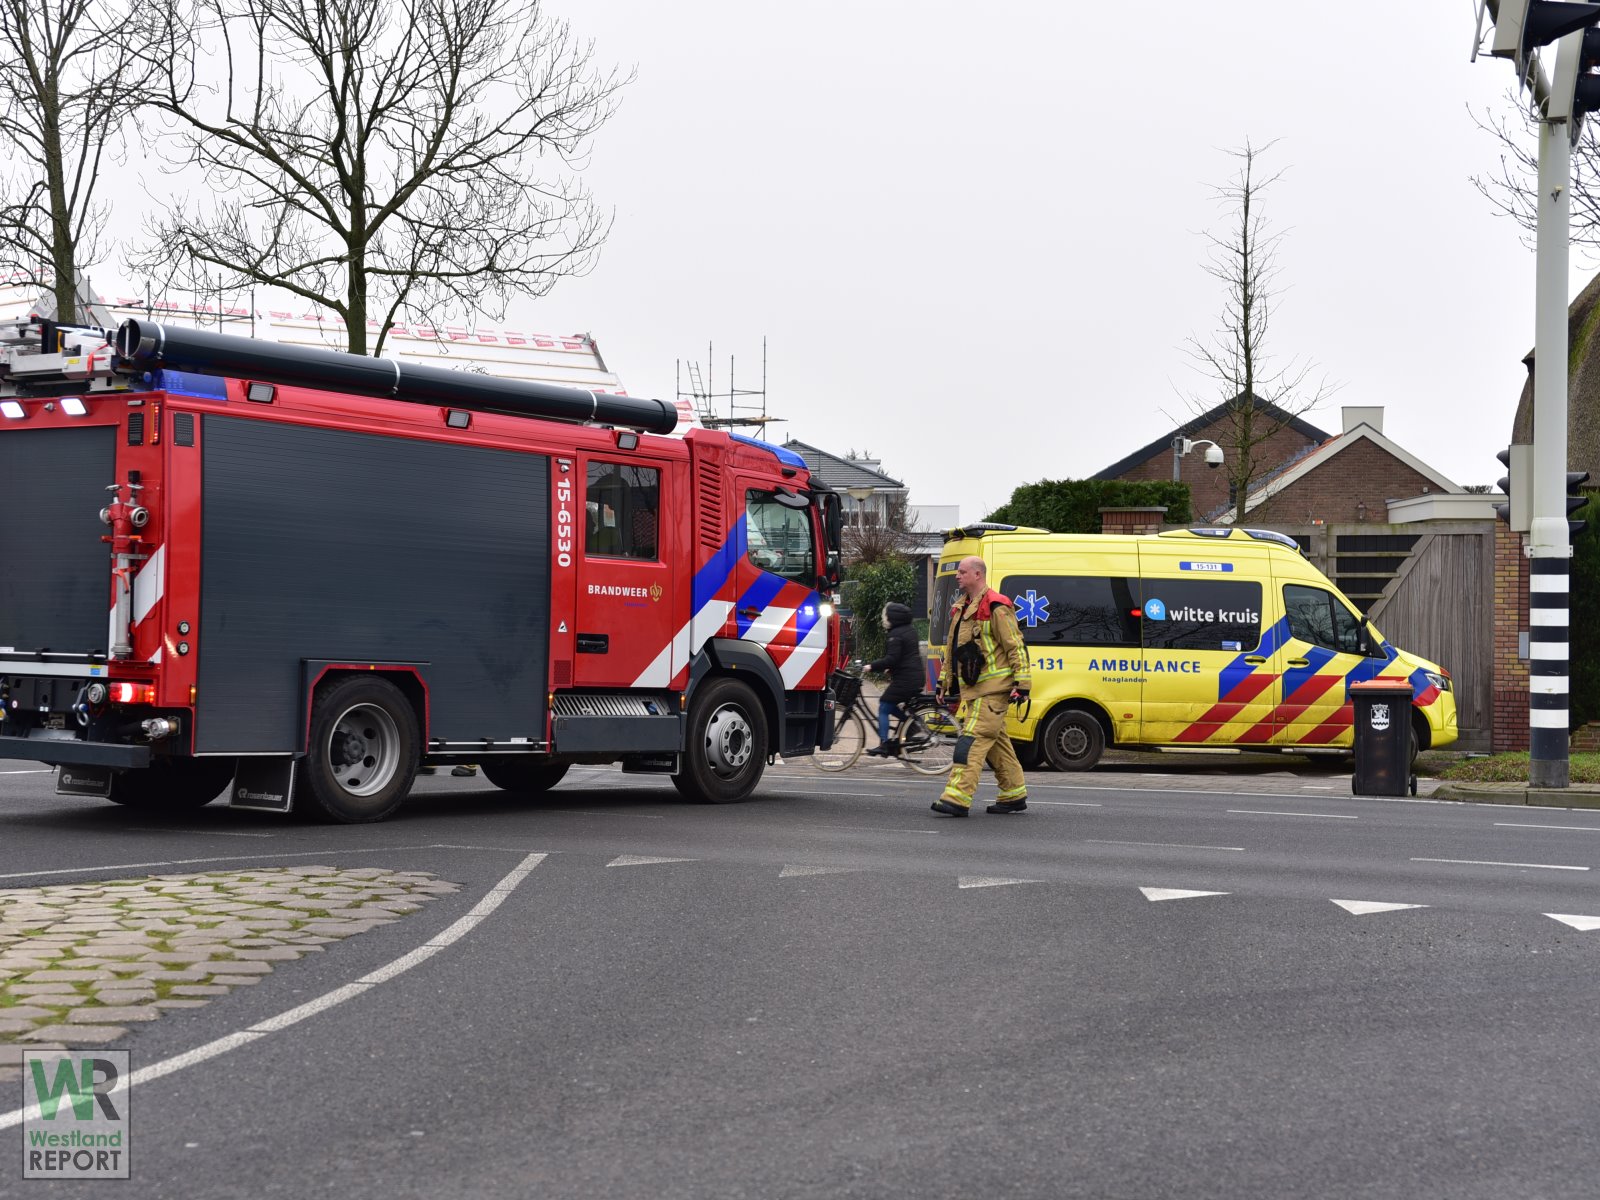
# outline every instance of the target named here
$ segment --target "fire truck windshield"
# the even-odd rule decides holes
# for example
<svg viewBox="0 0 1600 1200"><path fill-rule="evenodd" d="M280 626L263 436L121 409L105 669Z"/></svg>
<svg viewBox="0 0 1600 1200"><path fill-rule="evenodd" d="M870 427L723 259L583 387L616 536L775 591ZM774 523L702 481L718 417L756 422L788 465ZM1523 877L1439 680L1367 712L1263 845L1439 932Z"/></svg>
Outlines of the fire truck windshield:
<svg viewBox="0 0 1600 1200"><path fill-rule="evenodd" d="M764 570L812 585L816 578L816 558L813 535L813 522L809 510L798 510L781 503L775 493L750 489L746 494L746 529L747 555L752 563Z"/></svg>

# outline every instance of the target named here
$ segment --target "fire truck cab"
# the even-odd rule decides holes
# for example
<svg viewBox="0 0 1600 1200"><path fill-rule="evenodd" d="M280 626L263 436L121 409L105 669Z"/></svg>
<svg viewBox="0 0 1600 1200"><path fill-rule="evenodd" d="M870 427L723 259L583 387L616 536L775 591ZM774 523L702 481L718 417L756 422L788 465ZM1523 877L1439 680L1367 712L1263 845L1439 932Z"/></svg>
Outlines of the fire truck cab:
<svg viewBox="0 0 1600 1200"><path fill-rule="evenodd" d="M35 319L0 327L0 483L10 503L0 534L0 756L57 765L57 790L167 811L202 805L227 792L230 804L363 823L394 812L423 764L475 762L494 785L527 794L547 791L576 763L620 762L626 771L669 774L684 796L717 803L747 798L773 755L805 755L831 737L828 673L837 662L838 497L812 481L799 456L756 440L702 428L674 438L675 406L128 320L114 336Z"/></svg>

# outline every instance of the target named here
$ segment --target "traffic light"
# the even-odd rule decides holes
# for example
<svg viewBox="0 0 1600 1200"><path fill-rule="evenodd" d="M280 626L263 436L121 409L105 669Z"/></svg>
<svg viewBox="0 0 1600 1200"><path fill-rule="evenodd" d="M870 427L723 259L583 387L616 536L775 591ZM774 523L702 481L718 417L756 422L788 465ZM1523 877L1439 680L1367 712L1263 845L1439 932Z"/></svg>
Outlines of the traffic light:
<svg viewBox="0 0 1600 1200"><path fill-rule="evenodd" d="M1496 454L1497 459L1507 468L1507 474L1496 483L1499 489L1507 495L1507 501L1493 506L1497 518L1508 523L1513 532L1530 532L1532 512L1532 445L1515 444Z"/></svg>
<svg viewBox="0 0 1600 1200"><path fill-rule="evenodd" d="M1570 472L1566 473L1567 494L1566 499L1566 513L1568 517L1569 538L1578 534L1587 527L1587 519L1573 519L1571 514L1585 506L1589 500L1588 496L1577 492L1578 488L1590 478L1590 473L1586 471Z"/></svg>
<svg viewBox="0 0 1600 1200"><path fill-rule="evenodd" d="M1547 45L1565 35L1592 24L1598 16L1588 4L1571 0L1499 0L1491 49L1492 56L1513 58L1521 75L1529 50Z"/></svg>
<svg viewBox="0 0 1600 1200"><path fill-rule="evenodd" d="M1551 92L1545 115L1548 120L1570 119L1572 123L1571 136L1575 143L1583 116L1600 109L1600 78L1591 73L1600 63L1600 29L1586 28L1576 46L1576 50L1564 45L1558 49L1551 85ZM1600 17L1600 6L1584 4L1572 6L1589 8Z"/></svg>

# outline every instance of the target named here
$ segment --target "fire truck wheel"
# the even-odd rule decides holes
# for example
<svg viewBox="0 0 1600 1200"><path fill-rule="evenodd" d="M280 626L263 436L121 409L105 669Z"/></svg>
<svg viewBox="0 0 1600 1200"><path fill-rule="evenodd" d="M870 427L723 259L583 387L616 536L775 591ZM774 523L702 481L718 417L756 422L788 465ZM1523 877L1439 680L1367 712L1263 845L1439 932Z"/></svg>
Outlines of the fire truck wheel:
<svg viewBox="0 0 1600 1200"><path fill-rule="evenodd" d="M385 819L399 806L412 785L420 760L420 734L416 715L404 695L388 680L366 676L349 677L318 692L313 706L309 751L299 792L306 810L316 817L342 823L363 823Z"/></svg>
<svg viewBox="0 0 1600 1200"><path fill-rule="evenodd" d="M696 690L681 771L671 777L679 792L689 799L712 803L727 803L746 799L761 777L768 752L768 734L764 712L750 688L736 680L723 678L707 681Z"/></svg>
<svg viewBox="0 0 1600 1200"><path fill-rule="evenodd" d="M494 786L508 792L535 795L544 793L559 783L568 771L568 763L553 764L543 761L512 758L495 761L486 758L480 765L482 772Z"/></svg>
<svg viewBox="0 0 1600 1200"><path fill-rule="evenodd" d="M1042 757L1057 771L1081 771L1090 769L1098 762L1104 749L1105 735L1099 723L1092 714L1078 710L1064 710L1053 715L1045 727L1042 737Z"/></svg>
<svg viewBox="0 0 1600 1200"><path fill-rule="evenodd" d="M148 768L120 773L113 778L108 798L118 804L150 812L178 812L192 810L210 803L223 793L234 775L236 764L234 759L197 758L193 759L158 760Z"/></svg>

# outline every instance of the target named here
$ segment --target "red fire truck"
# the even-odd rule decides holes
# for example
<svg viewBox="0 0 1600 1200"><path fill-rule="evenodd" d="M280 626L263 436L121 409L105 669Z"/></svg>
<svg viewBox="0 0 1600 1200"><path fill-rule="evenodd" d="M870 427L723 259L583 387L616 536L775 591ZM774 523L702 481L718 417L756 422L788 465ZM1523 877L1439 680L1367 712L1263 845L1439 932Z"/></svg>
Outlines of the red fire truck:
<svg viewBox="0 0 1600 1200"><path fill-rule="evenodd" d="M205 805L227 790L231 804L364 823L393 813L423 765L475 762L498 787L534 794L554 786L573 763L620 762L626 771L669 774L685 797L719 803L748 797L773 755L804 755L831 739L829 672L838 662L838 622L829 599L838 582L839 502L791 451L726 432L696 429L676 438L674 405L129 320L111 335L34 320L0 326L0 757L57 765L57 790L167 811Z"/></svg>

